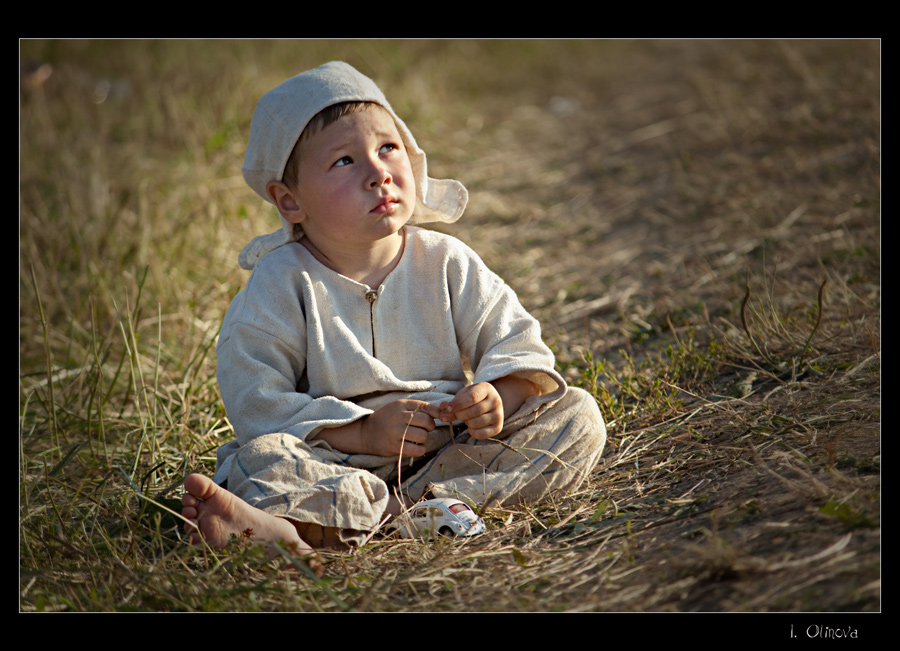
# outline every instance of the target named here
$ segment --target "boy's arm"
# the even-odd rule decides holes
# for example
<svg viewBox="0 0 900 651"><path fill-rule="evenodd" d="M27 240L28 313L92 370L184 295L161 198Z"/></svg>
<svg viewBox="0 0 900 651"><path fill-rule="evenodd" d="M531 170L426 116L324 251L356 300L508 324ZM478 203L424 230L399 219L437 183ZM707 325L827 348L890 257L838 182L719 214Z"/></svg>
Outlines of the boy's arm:
<svg viewBox="0 0 900 651"><path fill-rule="evenodd" d="M256 437L272 433L285 433L305 441L321 430L360 421L373 411L326 391L310 392L307 364L308 345L307 336L308 319L307 306L315 304L315 292L305 272L302 247L285 246L270 253L257 263L247 285L234 299L226 314L217 344L217 375L222 398L239 444L246 445ZM343 386L352 394L364 393L369 388L352 386L352 377ZM334 340L327 347L336 350L343 349L342 341Z"/></svg>
<svg viewBox="0 0 900 651"><path fill-rule="evenodd" d="M513 375L509 375L490 382L498 392L502 402L504 416L509 416L517 412L529 397L539 396L544 393L541 387L534 383L524 378Z"/></svg>
<svg viewBox="0 0 900 651"><path fill-rule="evenodd" d="M357 421L372 412L352 402L326 395L314 397L300 386L306 367L303 321L296 317L292 340L286 341L271 333L285 330L271 327L264 330L256 325L230 320L227 316L217 347L217 376L221 395L239 445L247 445L256 437L272 433L285 433L304 440L322 428Z"/></svg>
<svg viewBox="0 0 900 651"><path fill-rule="evenodd" d="M456 297L452 302L452 312L461 354L469 363L474 375L473 383L491 382L503 396L505 416L511 417L531 395L543 395L549 400L559 397L566 392L566 382L555 369L555 360L552 352L542 340L540 324L520 303L514 291L498 276L485 266L476 253L470 252L451 259L447 266L448 284L451 296Z"/></svg>

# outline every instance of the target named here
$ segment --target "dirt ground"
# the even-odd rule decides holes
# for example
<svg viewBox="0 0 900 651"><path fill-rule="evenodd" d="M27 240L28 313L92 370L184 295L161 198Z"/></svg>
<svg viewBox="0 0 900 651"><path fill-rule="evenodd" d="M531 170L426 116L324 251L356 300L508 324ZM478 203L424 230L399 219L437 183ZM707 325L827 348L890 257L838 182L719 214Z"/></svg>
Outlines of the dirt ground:
<svg viewBox="0 0 900 651"><path fill-rule="evenodd" d="M473 202L455 231L464 240L478 241L485 260L502 274L541 321L561 360L578 360L587 351L621 370L625 353L637 364L663 355L668 346L690 337L730 342L708 380L677 393L683 404L667 413L652 407L611 425L609 448L589 486L589 494L615 502L615 516L591 521L583 511L555 533L566 549L618 542L629 572L593 587L584 607L627 611L860 612L880 611L880 45L876 42L663 42L638 50L612 43L601 64L542 93L526 88L476 121L485 121L480 159L467 172Z"/></svg>

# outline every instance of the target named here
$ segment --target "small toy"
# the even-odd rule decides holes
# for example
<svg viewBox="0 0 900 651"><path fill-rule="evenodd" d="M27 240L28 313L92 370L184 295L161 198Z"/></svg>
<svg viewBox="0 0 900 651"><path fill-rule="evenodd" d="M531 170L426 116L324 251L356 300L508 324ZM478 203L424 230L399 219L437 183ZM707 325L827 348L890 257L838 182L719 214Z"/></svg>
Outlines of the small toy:
<svg viewBox="0 0 900 651"><path fill-rule="evenodd" d="M413 538L423 533L439 534L449 536L471 536L483 533L486 529L485 523L468 504L460 500L451 498L438 498L419 502L386 525L387 532L399 531L403 537Z"/></svg>

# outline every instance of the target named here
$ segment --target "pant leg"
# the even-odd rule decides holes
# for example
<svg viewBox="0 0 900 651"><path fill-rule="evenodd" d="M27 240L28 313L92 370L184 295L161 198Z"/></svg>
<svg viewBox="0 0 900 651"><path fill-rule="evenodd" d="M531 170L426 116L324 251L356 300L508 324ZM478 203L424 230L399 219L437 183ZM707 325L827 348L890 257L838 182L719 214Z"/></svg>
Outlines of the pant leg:
<svg viewBox="0 0 900 651"><path fill-rule="evenodd" d="M409 495L416 500L428 491L435 497L466 497L478 504L489 503L507 504L539 499L549 493L576 490L598 462L606 441L606 428L594 398L582 389L570 387L564 396L541 412L524 415L504 427L505 440L501 443L488 440L481 441L469 438L446 446L404 485Z"/></svg>
<svg viewBox="0 0 900 651"><path fill-rule="evenodd" d="M228 479L228 490L253 506L273 515L287 518L295 523L302 538L313 546L338 547L360 543L380 522L386 508L389 494L387 484L369 471L321 459L311 447L301 440L288 434L271 434L256 438L247 445L241 447L232 464Z"/></svg>

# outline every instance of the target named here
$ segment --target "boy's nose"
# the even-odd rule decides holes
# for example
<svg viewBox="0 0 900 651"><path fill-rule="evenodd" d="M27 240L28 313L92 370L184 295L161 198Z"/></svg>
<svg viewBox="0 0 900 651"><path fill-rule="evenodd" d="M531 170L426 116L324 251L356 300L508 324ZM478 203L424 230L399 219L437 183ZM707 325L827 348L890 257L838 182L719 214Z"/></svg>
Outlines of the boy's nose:
<svg viewBox="0 0 900 651"><path fill-rule="evenodd" d="M369 181L369 188L375 188L391 182L392 177L389 171L381 165L375 164L373 166L371 175Z"/></svg>

